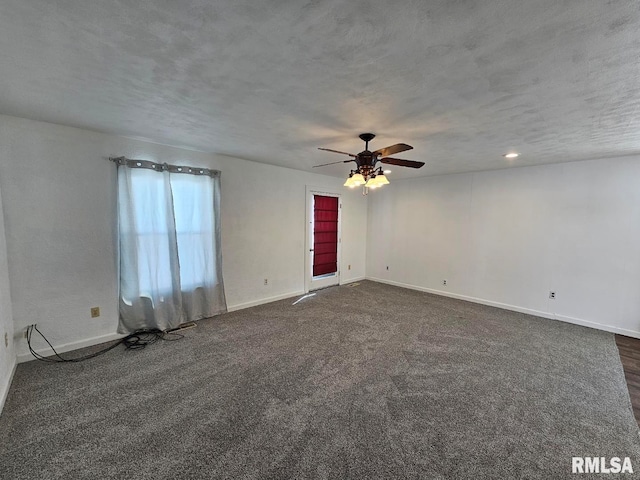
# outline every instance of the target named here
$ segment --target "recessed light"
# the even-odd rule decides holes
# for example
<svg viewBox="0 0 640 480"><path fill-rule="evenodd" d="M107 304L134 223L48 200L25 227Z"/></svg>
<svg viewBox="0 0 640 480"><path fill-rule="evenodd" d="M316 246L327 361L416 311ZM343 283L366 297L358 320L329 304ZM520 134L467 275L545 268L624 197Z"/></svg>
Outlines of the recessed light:
<svg viewBox="0 0 640 480"><path fill-rule="evenodd" d="M391 170L384 170L384 173L385 175L391 173Z"/></svg>
<svg viewBox="0 0 640 480"><path fill-rule="evenodd" d="M502 155L506 158L513 159L511 158L516 158L520 155L518 153L512 152L513 153L509 153Z"/></svg>

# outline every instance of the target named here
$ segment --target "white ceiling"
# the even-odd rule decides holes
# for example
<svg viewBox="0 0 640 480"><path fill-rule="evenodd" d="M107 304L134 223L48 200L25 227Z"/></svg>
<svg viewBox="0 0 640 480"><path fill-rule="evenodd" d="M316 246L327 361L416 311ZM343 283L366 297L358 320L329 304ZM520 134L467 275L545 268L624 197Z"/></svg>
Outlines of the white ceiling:
<svg viewBox="0 0 640 480"><path fill-rule="evenodd" d="M371 150L399 142L410 143L415 149L395 156L427 163L421 170L394 167L391 177L443 174L640 153L640 3L636 0L521 0L460 0L380 2L337 0L279 1L143 0L135 1L39 0L1 0L0 5L0 113L71 125L310 171L313 165L343 159L339 155L317 151L318 146L358 153L365 146L356 136L366 130L377 134ZM340 165L313 170L344 177L349 166ZM501 154L513 149L522 154L515 162L504 159Z"/></svg>

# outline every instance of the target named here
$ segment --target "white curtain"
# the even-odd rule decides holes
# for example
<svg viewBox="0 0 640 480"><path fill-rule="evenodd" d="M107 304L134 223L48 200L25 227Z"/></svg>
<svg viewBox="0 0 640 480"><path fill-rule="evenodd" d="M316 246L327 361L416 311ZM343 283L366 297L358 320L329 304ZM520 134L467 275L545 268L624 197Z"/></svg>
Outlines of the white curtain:
<svg viewBox="0 0 640 480"><path fill-rule="evenodd" d="M158 164L121 158L118 161L118 208L120 251L120 333L129 333L144 329L170 330L185 322L213 316L227 311L221 272L219 205L220 199L220 185L219 172Z"/></svg>

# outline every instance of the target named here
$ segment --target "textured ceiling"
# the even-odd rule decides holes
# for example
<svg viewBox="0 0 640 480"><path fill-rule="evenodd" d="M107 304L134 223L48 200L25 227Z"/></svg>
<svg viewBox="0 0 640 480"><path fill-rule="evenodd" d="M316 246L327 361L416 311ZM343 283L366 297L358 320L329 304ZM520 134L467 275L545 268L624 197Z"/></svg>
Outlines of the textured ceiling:
<svg viewBox="0 0 640 480"><path fill-rule="evenodd" d="M315 164L341 160L342 156L316 150L320 146L357 153L365 146L356 135L367 130L377 134L372 150L397 142L411 143L415 149L395 156L428 163L419 171L394 167L392 176L430 175L624 155L640 153L640 4L637 0L433 1L266 1L154 0L97 2L82 0L1 0L0 7L0 113L92 129L306 170ZM313 170L344 177L350 167L340 165ZM507 161L501 154L513 149L522 154L516 161Z"/></svg>

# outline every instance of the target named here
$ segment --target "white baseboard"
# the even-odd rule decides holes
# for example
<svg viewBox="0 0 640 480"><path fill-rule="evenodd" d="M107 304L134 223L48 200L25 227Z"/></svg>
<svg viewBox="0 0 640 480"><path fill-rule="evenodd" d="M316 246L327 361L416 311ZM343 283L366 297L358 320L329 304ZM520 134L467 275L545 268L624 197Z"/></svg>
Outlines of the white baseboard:
<svg viewBox="0 0 640 480"><path fill-rule="evenodd" d="M72 342L54 347L58 353L63 353L111 341L120 339L126 335L115 333L108 334ZM18 354L17 359L18 363L23 363L28 361L35 360L34 356L29 352ZM55 354L52 349L48 347L42 348L35 349L35 352L43 356L50 356Z"/></svg>
<svg viewBox="0 0 640 480"><path fill-rule="evenodd" d="M0 386L0 414L2 413L9 391L17 366L17 362L14 358L13 364L10 375L9 375L5 385Z"/></svg>
<svg viewBox="0 0 640 480"><path fill-rule="evenodd" d="M608 325L549 312L540 311L536 310L484 299L418 286L375 277L365 277L368 280L400 287L453 298L503 309L550 319L556 320L623 335L636 338L640 338L640 332L621 328Z"/></svg>
<svg viewBox="0 0 640 480"><path fill-rule="evenodd" d="M636 338L640 338L640 332L621 328L586 320L517 306L430 288L374 277L358 277L343 283L345 285L359 281L368 280L457 299L537 316L566 322ZM125 335L115 333L111 333L56 346L54 347L58 353L63 353L121 338ZM298 297L304 295L305 291L297 291L228 306L228 311L232 312L289 298ZM14 363L9 381L0 392L0 413L4 404L17 363L23 363L35 359L30 352L17 354L17 362ZM53 355L53 351L49 348L36 349L36 352L44 356Z"/></svg>
<svg viewBox="0 0 640 480"><path fill-rule="evenodd" d="M373 277L367 277L368 280L400 287L448 297L495 307L541 317L555 319L555 315L550 313L503 303L454 293L446 291L438 290L400 282Z"/></svg>
<svg viewBox="0 0 640 480"><path fill-rule="evenodd" d="M585 320L563 315L555 314L554 319L565 322L584 326L600 330L602 330L630 337L639 338L640 340L640 332L635 331L590 321Z"/></svg>
<svg viewBox="0 0 640 480"><path fill-rule="evenodd" d="M228 306L226 311L231 312L269 303L285 299L304 295L305 293L303 290L299 291L291 292L271 297L268 297L252 301Z"/></svg>
<svg viewBox="0 0 640 480"><path fill-rule="evenodd" d="M300 290L279 295L256 300L254 301L246 302L228 306L226 311L231 312L265 304L289 298L304 296L307 292ZM365 280L364 276L361 277L353 278L346 281L339 285L345 285L359 281Z"/></svg>

